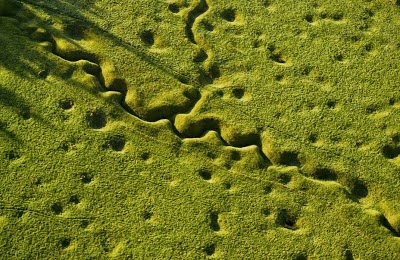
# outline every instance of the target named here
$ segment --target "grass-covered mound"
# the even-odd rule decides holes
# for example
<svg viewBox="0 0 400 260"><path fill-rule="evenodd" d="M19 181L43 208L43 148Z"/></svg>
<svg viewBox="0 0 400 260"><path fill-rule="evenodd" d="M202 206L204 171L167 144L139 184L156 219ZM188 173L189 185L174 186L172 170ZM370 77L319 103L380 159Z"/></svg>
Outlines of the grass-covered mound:
<svg viewBox="0 0 400 260"><path fill-rule="evenodd" d="M0 0L0 257L6 259L165 259L400 259L400 253L400 128L398 124L400 113L400 6L395 0L274 1L182 0L135 1L81 0Z"/></svg>

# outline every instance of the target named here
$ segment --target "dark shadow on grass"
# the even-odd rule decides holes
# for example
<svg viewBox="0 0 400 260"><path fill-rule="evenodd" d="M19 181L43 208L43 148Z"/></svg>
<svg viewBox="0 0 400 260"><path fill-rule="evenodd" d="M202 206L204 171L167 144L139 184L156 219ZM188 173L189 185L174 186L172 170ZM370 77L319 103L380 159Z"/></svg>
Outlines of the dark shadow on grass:
<svg viewBox="0 0 400 260"><path fill-rule="evenodd" d="M11 108L18 111L19 112L24 112L29 109L29 107L23 99L18 96L13 92L5 88L4 86L0 85L0 104Z"/></svg>
<svg viewBox="0 0 400 260"><path fill-rule="evenodd" d="M33 48L33 41L28 37L31 32L32 34L32 29L23 29L22 25L25 21L26 17L21 14L21 11L12 16L8 16L0 15L0 43L2 55L0 55L0 68L2 68L12 72L18 76L25 78L34 76L35 77L43 77L47 74L33 65L39 62L46 61L48 64L50 61L44 54L39 52L37 48ZM56 64L52 63L47 66L52 67ZM3 102L9 98L3 97ZM33 14L27 13L24 15L31 15ZM17 88L19 86L13 86Z"/></svg>
<svg viewBox="0 0 400 260"><path fill-rule="evenodd" d="M52 38L35 41L30 36L36 30L37 26L30 27L25 24L32 21L39 26L48 25L43 28L50 28L51 21L46 21L42 20L31 11L24 7L28 2L37 5L35 1L0 0L0 45L2 49L0 57L0 70L7 71L16 76L13 80L1 79L0 84L0 106L4 107L12 113L17 113L21 118L25 120L33 118L47 125L52 125L51 121L46 121L39 115L31 113L30 104L16 93L24 91L19 84L18 77L28 82L32 80L38 85L42 79L44 81L51 71L54 76L63 80L67 79L68 75L62 72L61 66L55 59L51 59L47 50L43 49L39 46L39 42L47 42L53 45ZM51 0L51 5L62 10L67 9L71 9L73 5L57 0ZM7 129L8 121L4 119L0 126L0 131L8 137L14 139L17 137ZM68 40L68 37L64 32L51 28L51 33ZM84 18L78 11L83 9L75 9L76 15L82 19ZM76 81L76 84L86 90L82 84Z"/></svg>
<svg viewBox="0 0 400 260"><path fill-rule="evenodd" d="M82 35L80 29L93 26L82 14L82 12L88 10L95 4L95 0L84 0L80 1L76 0L67 1L57 0L40 1L32 0L0 0L0 45L2 48L2 55L0 55L0 66L22 77L26 77L33 76L45 79L49 73L47 68L57 68L57 65L47 57L47 53L39 50L39 42L43 43L46 42L54 49L54 40L45 33L35 32L38 26L49 30L50 33L65 40L74 45L78 45L72 40L78 40ZM65 32L54 28L52 25L55 20L61 20L65 27ZM35 14L35 11L48 14L51 19L44 19ZM38 62L45 66L43 69L37 68ZM35 40L31 37L36 33Z"/></svg>
<svg viewBox="0 0 400 260"><path fill-rule="evenodd" d="M7 139L9 139L15 142L19 142L19 140L15 134L7 129L7 123L0 121L0 138L3 134Z"/></svg>
<svg viewBox="0 0 400 260"><path fill-rule="evenodd" d="M15 92L11 91L4 87L4 86L0 85L0 105L3 106L10 108L12 110L25 120L26 120L32 117L29 106L25 100L17 95ZM0 131L1 129L1 124L0 126Z"/></svg>
<svg viewBox="0 0 400 260"><path fill-rule="evenodd" d="M87 60L99 66L100 62L98 56L94 53L88 52L79 46L79 41L88 30L111 42L115 45L123 48L151 66L160 73L167 75L183 83L191 83L198 86L199 80L202 76L200 68L198 78L192 79L176 70L171 64L167 64L148 52L145 47L135 43L130 43L100 27L84 15L91 14L94 0L81 1L73 0L69 1L55 0L40 1L30 0L0 0L8 2L17 7L14 11L0 16L0 25L2 29L0 33L0 44L3 48L4 55L0 55L0 68L3 68L24 79L33 79L38 83L41 79L45 82L48 74L67 83L71 86L78 87L93 95L110 90L105 87L100 68L94 72L87 71L83 68L85 72L94 76L98 79L102 88L97 91L88 88L84 83L70 78L79 64L73 62L81 60ZM77 52L67 57L55 49L57 37L77 47ZM124 99L120 104L126 111L136 116L132 109L126 104ZM43 28L43 37L36 38L31 36L36 33L38 28ZM64 27L60 30L52 24L56 21ZM56 55L62 60L59 62L52 54ZM42 18L43 13L49 16L46 19ZM8 89L12 90L14 86L7 85ZM64 65L71 61L73 65ZM48 43L48 47L40 47ZM22 106L22 108L29 108L29 106ZM41 17L35 14L42 13ZM51 125L53 122L44 122ZM30 22L33 26L27 26ZM62 70L67 67L66 72ZM125 96L122 90L121 94Z"/></svg>
<svg viewBox="0 0 400 260"><path fill-rule="evenodd" d="M84 1L84 4L79 4L79 8L75 5L80 1L72 1L75 3L71 4L58 0L47 1L45 4L32 0L19 0L18 2L29 5L51 15L55 16L63 21L66 25L68 36L72 38L79 39L80 37L80 33L79 28L89 28L100 34L118 46L122 46L142 60L146 62L156 69L174 78L183 83L187 84L190 80L188 76L174 69L168 64L163 63L161 60L148 53L143 46L128 42L104 29L98 26L86 18L82 13L83 10L89 10L93 5L95 1L94 0Z"/></svg>
<svg viewBox="0 0 400 260"><path fill-rule="evenodd" d="M99 65L99 59L96 54L84 51L79 45L79 40L83 38L85 31L89 30L111 42L115 45L123 48L151 66L157 71L186 84L190 82L198 86L198 80L202 78L201 68L197 79L192 79L178 71L171 64L166 64L146 50L142 45L128 42L100 27L83 15L90 13L95 1L91 0L83 1L63 1L59 0L45 1L23 0L0 0L5 1L14 8L8 13L2 12L0 16L0 23L2 27L0 34L0 44L3 48L3 53L0 57L0 66L25 79L33 78L45 80L49 74L63 80L68 80L73 72L73 68L66 72L61 69L62 65L48 54L52 53L67 61L72 62L80 60L87 60ZM77 51L67 57L55 49L56 43L54 37L62 39L72 45L77 47ZM42 28L46 31L41 37L32 37L37 32L37 28ZM55 20L63 25L63 29L58 29L53 26ZM130 113L135 115L130 107L123 102L122 106ZM46 13L50 18L43 19L35 13ZM100 76L100 84L105 85ZM108 91L105 87L100 91Z"/></svg>

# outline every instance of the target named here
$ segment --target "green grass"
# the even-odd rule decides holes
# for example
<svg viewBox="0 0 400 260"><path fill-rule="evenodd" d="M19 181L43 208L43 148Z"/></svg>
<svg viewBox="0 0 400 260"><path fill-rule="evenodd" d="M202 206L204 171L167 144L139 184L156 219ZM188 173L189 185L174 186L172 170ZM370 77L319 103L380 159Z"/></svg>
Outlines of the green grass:
<svg viewBox="0 0 400 260"><path fill-rule="evenodd" d="M271 1L184 0L124 1L0 0L0 259L365 259L398 259L400 243L400 156L400 90L399 86L400 62L400 6L395 0Z"/></svg>

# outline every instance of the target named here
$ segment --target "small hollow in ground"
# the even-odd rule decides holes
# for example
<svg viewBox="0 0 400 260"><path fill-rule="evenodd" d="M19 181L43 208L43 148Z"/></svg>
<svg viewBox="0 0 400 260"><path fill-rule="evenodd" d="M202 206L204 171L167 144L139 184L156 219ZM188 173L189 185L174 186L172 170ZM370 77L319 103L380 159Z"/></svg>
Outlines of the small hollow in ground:
<svg viewBox="0 0 400 260"><path fill-rule="evenodd" d="M112 150L117 151L122 151L124 149L126 141L125 142L125 137L121 135L114 135L110 137L109 137L108 141L108 145Z"/></svg>
<svg viewBox="0 0 400 260"><path fill-rule="evenodd" d="M149 30L146 30L140 33L140 38L145 45L150 46L154 45L155 40L154 39L154 34L153 32Z"/></svg>
<svg viewBox="0 0 400 260"><path fill-rule="evenodd" d="M62 248L66 248L70 245L70 241L71 242L69 238L63 238L60 240L60 244Z"/></svg>
<svg viewBox="0 0 400 260"><path fill-rule="evenodd" d="M385 158L389 159L393 159L399 156L400 154L400 147L392 145L386 145L382 148L382 152Z"/></svg>
<svg viewBox="0 0 400 260"><path fill-rule="evenodd" d="M86 120L88 124L89 127L95 129L100 129L106 126L107 121L106 114L102 111L97 109L92 111L87 112L86 116Z"/></svg>
<svg viewBox="0 0 400 260"><path fill-rule="evenodd" d="M314 177L319 180L329 181L333 181L337 180L337 173L334 171L330 169L326 168L317 168L314 173Z"/></svg>
<svg viewBox="0 0 400 260"><path fill-rule="evenodd" d="M78 204L80 201L79 197L77 195L73 195L72 197L71 195L69 202L73 204Z"/></svg>
<svg viewBox="0 0 400 260"><path fill-rule="evenodd" d="M225 20L231 22L235 21L236 17L235 11L232 9L228 9L224 10L221 14L221 17Z"/></svg>
<svg viewBox="0 0 400 260"><path fill-rule="evenodd" d="M171 3L173 4L169 4L168 9L173 13L178 13L180 10L179 6L175 3Z"/></svg>
<svg viewBox="0 0 400 260"><path fill-rule="evenodd" d="M210 256L214 254L215 252L215 244L210 244L212 245L209 245L204 248L204 253L205 251L206 255Z"/></svg>
<svg viewBox="0 0 400 260"><path fill-rule="evenodd" d="M291 230L295 230L299 228L296 225L297 218L295 216L291 215L287 209L282 209L280 210L279 210L277 215L276 222L279 225L283 227Z"/></svg>
<svg viewBox="0 0 400 260"><path fill-rule="evenodd" d="M63 212L63 208L61 204L62 203L56 202L58 203L54 203L51 207L51 211L55 214L58 215L62 213Z"/></svg>
<svg viewBox="0 0 400 260"><path fill-rule="evenodd" d="M201 169L199 172L199 175L205 180L210 180L211 178L211 172L209 170L205 169Z"/></svg>
<svg viewBox="0 0 400 260"><path fill-rule="evenodd" d="M70 99L64 99L59 102L59 107L64 110L68 110L72 108L74 104L72 100Z"/></svg>
<svg viewBox="0 0 400 260"><path fill-rule="evenodd" d="M238 99L241 99L244 95L244 89L240 88L234 88L232 91L233 96Z"/></svg>
<svg viewBox="0 0 400 260"><path fill-rule="evenodd" d="M214 231L218 231L220 230L220 226L218 222L218 217L219 219L218 213L214 212L213 211L210 215L210 228Z"/></svg>
<svg viewBox="0 0 400 260"><path fill-rule="evenodd" d="M80 178L82 182L82 183L87 184L89 184L92 180L93 177L92 174L88 173L82 173Z"/></svg>

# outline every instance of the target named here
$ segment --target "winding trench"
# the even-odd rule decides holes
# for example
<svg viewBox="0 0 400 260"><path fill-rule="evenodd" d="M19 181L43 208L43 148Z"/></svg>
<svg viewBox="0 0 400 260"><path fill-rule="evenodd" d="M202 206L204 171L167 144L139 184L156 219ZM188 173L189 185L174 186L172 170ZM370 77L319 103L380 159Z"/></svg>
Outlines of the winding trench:
<svg viewBox="0 0 400 260"><path fill-rule="evenodd" d="M193 30L193 26L195 22L198 17L206 12L209 8L208 4L207 4L206 0L200 0L198 5L192 10L188 13L188 20L185 28L186 34L190 42L197 44Z"/></svg>

